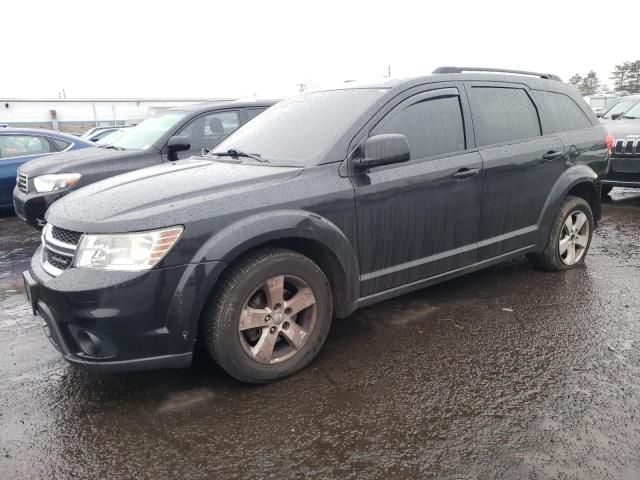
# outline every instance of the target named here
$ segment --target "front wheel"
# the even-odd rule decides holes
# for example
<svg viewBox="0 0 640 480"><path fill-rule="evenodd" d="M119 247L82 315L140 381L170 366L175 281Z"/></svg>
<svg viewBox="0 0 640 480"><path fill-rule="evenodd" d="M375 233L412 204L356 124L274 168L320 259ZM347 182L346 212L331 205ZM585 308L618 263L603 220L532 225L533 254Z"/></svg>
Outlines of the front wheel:
<svg viewBox="0 0 640 480"><path fill-rule="evenodd" d="M583 262L590 246L595 224L590 206L583 198L572 196L568 196L563 202L554 222L548 239L543 251L529 256L534 266L549 271L555 271L564 270L575 267Z"/></svg>
<svg viewBox="0 0 640 480"><path fill-rule="evenodd" d="M324 343L328 334L333 314L332 296L327 279L322 270L310 259L296 252L282 249L266 249L249 254L233 267L221 280L221 286L204 310L202 332L205 345L213 358L227 373L242 381L249 383L264 383L293 374L306 366L316 355Z"/></svg>

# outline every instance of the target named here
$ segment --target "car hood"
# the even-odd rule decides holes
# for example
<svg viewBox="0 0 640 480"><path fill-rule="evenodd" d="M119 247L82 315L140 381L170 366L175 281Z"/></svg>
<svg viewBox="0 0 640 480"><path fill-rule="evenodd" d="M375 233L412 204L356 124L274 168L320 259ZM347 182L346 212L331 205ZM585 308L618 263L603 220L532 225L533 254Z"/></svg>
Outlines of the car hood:
<svg viewBox="0 0 640 480"><path fill-rule="evenodd" d="M605 123L608 131L614 138L619 139L623 139L630 135L636 138L640 133L640 120L616 120Z"/></svg>
<svg viewBox="0 0 640 480"><path fill-rule="evenodd" d="M239 209L249 196L253 200L259 199L259 190L294 177L302 172L304 168L218 162L195 157L189 159L146 168L113 177L97 182L73 192L54 203L47 212L46 220L54 225L71 230L89 233L107 233L137 231L193 222L222 213L222 203L228 208Z"/></svg>
<svg viewBox="0 0 640 480"><path fill-rule="evenodd" d="M124 159L137 156L146 152L146 150L119 150L94 147L80 149L57 153L29 161L19 167L18 173L25 174L31 177L45 174L56 173L84 173L84 168L89 167L101 162L118 159Z"/></svg>

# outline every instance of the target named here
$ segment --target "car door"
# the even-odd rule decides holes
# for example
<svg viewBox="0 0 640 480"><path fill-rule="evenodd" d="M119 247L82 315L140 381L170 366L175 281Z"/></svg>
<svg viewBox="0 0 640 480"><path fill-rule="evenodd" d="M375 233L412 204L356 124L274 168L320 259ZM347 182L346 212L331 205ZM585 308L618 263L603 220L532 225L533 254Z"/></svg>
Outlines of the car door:
<svg viewBox="0 0 640 480"><path fill-rule="evenodd" d="M409 162L372 168L367 172L353 175L356 197L356 206L361 277L361 296L366 296L470 265L476 261L476 237L481 208L482 162L468 134L468 105L457 84L450 86L439 84L440 88L428 87L397 100L397 104L370 130L369 136L388 133L404 134L408 139L411 155Z"/></svg>
<svg viewBox="0 0 640 480"><path fill-rule="evenodd" d="M22 164L28 161L56 151L55 146L50 144L44 137L35 135L19 134L5 134L0 136L0 207L4 208L12 205L12 192L16 182L17 168Z"/></svg>
<svg viewBox="0 0 640 480"><path fill-rule="evenodd" d="M543 133L557 135L564 143L567 165L572 165L577 163L586 164L600 176L604 176L607 172L608 163L602 159L606 157L606 131L603 125L596 129L585 111L574 99L564 93L540 90L533 90L533 96L541 110L541 116ZM636 166L636 172L640 172L640 167ZM585 103L584 109L588 108Z"/></svg>
<svg viewBox="0 0 640 480"><path fill-rule="evenodd" d="M238 110L224 110L210 113L197 117L180 130L176 135L187 136L190 140L190 149L182 152L177 152L178 159L188 158L195 155L201 155L202 149L212 149L240 126L240 116Z"/></svg>
<svg viewBox="0 0 640 480"><path fill-rule="evenodd" d="M543 135L537 106L528 88L521 84L490 82L470 82L466 85L470 103L476 142L483 160L483 176L482 209L478 237L478 262L529 247L537 243L539 230L538 220L551 188L565 168L564 146L562 141L557 135Z"/></svg>

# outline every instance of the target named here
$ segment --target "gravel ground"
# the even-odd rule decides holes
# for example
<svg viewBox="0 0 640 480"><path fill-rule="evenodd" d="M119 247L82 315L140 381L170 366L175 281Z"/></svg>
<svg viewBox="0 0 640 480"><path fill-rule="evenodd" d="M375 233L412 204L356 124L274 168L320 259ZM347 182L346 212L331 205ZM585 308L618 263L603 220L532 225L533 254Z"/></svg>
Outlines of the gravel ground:
<svg viewBox="0 0 640 480"><path fill-rule="evenodd" d="M584 268L553 274L534 271L524 260L507 263L359 311L348 319L336 321L326 345L317 360L301 374L271 385L252 387L233 381L207 359L198 359L192 369L112 375L91 373L68 366L47 341L36 318L31 315L23 295L20 275L39 241L37 233L12 216L0 220L0 478L374 478L495 478L640 479L640 192L615 190L603 207L603 215Z"/></svg>

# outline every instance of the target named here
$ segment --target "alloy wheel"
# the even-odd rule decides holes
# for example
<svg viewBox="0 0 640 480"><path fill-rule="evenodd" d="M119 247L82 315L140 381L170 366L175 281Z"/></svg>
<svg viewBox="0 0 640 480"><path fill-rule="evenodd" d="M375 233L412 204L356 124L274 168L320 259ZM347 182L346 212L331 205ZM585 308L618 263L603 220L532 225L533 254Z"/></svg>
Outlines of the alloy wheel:
<svg viewBox="0 0 640 480"><path fill-rule="evenodd" d="M566 265L571 266L576 264L582 259L586 252L589 242L589 222L587 216L581 211L577 210L569 214L562 227L559 243L558 247L561 261Z"/></svg>
<svg viewBox="0 0 640 480"><path fill-rule="evenodd" d="M297 277L288 275L278 275L268 279L253 292L246 301L241 312L239 323L240 341L245 352L255 361L265 364L272 364L285 361L297 354L307 341L316 324L316 298L306 282Z"/></svg>

